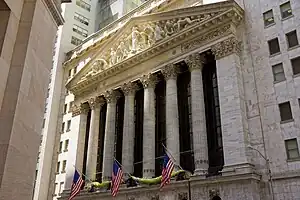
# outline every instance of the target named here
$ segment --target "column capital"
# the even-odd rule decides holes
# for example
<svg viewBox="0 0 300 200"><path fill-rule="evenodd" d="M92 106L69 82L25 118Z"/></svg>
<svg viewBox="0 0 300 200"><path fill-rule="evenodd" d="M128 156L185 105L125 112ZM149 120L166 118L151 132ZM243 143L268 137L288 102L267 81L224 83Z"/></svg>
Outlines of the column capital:
<svg viewBox="0 0 300 200"><path fill-rule="evenodd" d="M177 79L177 75L179 71L178 67L176 65L172 64L167 64L169 65L164 66L162 70L162 73L165 78L165 80L173 79Z"/></svg>
<svg viewBox="0 0 300 200"><path fill-rule="evenodd" d="M241 50L241 42L239 42L235 37L231 37L214 45L211 48L212 51L215 56L216 60L220 59L234 53L240 54Z"/></svg>
<svg viewBox="0 0 300 200"><path fill-rule="evenodd" d="M189 55L185 60L188 66L190 71L192 71L196 69L200 69L201 70L203 68L204 64L204 60L200 55L199 53L196 53Z"/></svg>
<svg viewBox="0 0 300 200"><path fill-rule="evenodd" d="M139 88L137 84L136 83L128 82L129 83L124 83L121 87L121 89L123 92L125 96L132 95L136 94L135 93Z"/></svg>
<svg viewBox="0 0 300 200"><path fill-rule="evenodd" d="M77 105L75 104L71 107L72 117L74 117L81 114L87 114L89 109L88 104L80 103L79 106L77 103Z"/></svg>
<svg viewBox="0 0 300 200"><path fill-rule="evenodd" d="M89 99L88 102L89 105L92 110L93 110L97 107L101 107L104 103L104 99L100 97L93 97Z"/></svg>
<svg viewBox="0 0 300 200"><path fill-rule="evenodd" d="M116 102L120 97L120 93L118 91L112 90L108 90L110 91L106 91L104 95L105 99L106 99L107 103L116 103Z"/></svg>
<svg viewBox="0 0 300 200"><path fill-rule="evenodd" d="M158 80L157 76L152 74L147 74L149 75L143 75L140 79L140 80L142 83L144 88L154 88L158 81Z"/></svg>

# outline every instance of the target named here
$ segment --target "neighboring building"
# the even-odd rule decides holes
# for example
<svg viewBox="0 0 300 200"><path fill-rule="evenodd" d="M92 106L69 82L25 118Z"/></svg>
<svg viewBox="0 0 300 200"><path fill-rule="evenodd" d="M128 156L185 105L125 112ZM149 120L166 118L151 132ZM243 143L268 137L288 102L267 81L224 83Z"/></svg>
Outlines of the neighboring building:
<svg viewBox="0 0 300 200"><path fill-rule="evenodd" d="M296 0L285 1L277 0L226 1L214 4L203 5L201 1L175 0L150 0L136 9L92 35L81 45L68 54L69 58L64 65L67 90L74 95L73 107L69 115L71 119L68 158L66 165L65 190L70 189L74 172L74 166L91 180L104 181L111 179L112 165L114 157L123 165L123 170L139 177L150 178L161 174L161 157L164 153L162 143L171 151L178 164L195 175L188 181L173 181L160 192L158 185L129 188L121 187L117 199L191 199L233 199L257 200L274 199L300 199L300 161L299 148L300 136L299 132L300 116L300 48L299 44L300 32L300 2ZM83 190L77 199L111 199L109 192L89 193ZM76 69L77 73L68 75L68 71ZM61 199L66 199L69 192L64 192Z"/></svg>
<svg viewBox="0 0 300 200"><path fill-rule="evenodd" d="M105 8L108 8L119 14L118 17L122 16L124 12L126 3L123 3L124 0L118 0L118 7L115 1L107 1L104 8L104 1L92 0L75 0L73 1L64 1L62 5L62 15L65 21L64 25L60 27L57 32L53 50L53 56L49 87L48 87L46 103L44 113L42 137L36 170L36 177L34 195L34 200L47 199L57 199L60 195L64 188L65 180L65 169L69 159L73 159L68 155L69 143L71 137L70 133L71 121L72 116L70 110L74 98L72 94L65 90L65 86L66 80L74 75L80 67L69 70L64 70L62 63L66 60L66 53L70 51L80 44L90 35L98 29L98 25L106 20L102 18L97 19L97 14Z"/></svg>
<svg viewBox="0 0 300 200"><path fill-rule="evenodd" d="M20 1L0 0L0 109L0 188L0 200L18 199L31 200L33 193L35 169L41 130L46 92L47 92L48 79L51 66L52 48L58 26L63 24L60 7L60 0L26 0Z"/></svg>

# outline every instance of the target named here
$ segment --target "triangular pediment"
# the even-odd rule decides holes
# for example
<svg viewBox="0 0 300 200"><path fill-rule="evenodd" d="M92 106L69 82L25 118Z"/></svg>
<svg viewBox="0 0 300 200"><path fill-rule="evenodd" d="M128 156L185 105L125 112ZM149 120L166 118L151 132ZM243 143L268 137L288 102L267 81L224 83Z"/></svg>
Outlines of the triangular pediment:
<svg viewBox="0 0 300 200"><path fill-rule="evenodd" d="M127 23L120 28L112 35L100 46L93 51L97 51L88 63L67 83L67 88L71 89L75 86L79 84L87 85L96 76L105 71L123 63L138 55L150 50L159 44L183 33L190 28L214 19L222 20L222 15L228 15L233 9L242 11L240 7L233 1L229 1L218 3L184 8L157 13L140 16L131 18Z"/></svg>

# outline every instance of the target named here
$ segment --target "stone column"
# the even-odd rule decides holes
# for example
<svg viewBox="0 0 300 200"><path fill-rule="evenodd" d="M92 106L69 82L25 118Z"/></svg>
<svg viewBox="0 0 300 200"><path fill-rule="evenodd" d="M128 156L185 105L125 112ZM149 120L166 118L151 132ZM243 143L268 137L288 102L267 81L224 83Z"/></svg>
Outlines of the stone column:
<svg viewBox="0 0 300 200"><path fill-rule="evenodd" d="M103 181L106 181L111 180L112 173L112 169L114 157L114 153L115 135L116 114L116 104L117 100L120 96L118 92L114 91L107 91L105 94L105 98L107 102L107 110L106 119L105 132L104 143L103 164Z"/></svg>
<svg viewBox="0 0 300 200"><path fill-rule="evenodd" d="M134 171L134 143L135 133L134 104L135 93L138 88L136 84L129 82L131 83L125 84L123 85L122 90L125 96L124 120L123 133L122 157L122 164L128 173L132 174Z"/></svg>
<svg viewBox="0 0 300 200"><path fill-rule="evenodd" d="M154 176L155 174L155 93L154 89L157 82L157 77L153 75L146 75L141 78L141 82L143 83L144 89L144 112L143 135L143 177L150 178Z"/></svg>
<svg viewBox="0 0 300 200"><path fill-rule="evenodd" d="M240 51L240 43L233 37L228 39L217 44L212 47L212 52L214 53L216 60L216 65L220 106L222 129L222 136L225 167L228 166L244 166L242 165L248 162L246 151L248 141L247 134L247 123L246 110L244 96L244 91L243 80L239 55Z"/></svg>
<svg viewBox="0 0 300 200"><path fill-rule="evenodd" d="M199 175L203 175L207 172L208 168L208 148L207 137L206 124L205 113L204 94L203 89L202 72L203 64L198 53L196 53L189 56L186 61L189 67L191 74L191 96L192 116L192 120L193 142L194 160L195 166L195 174Z"/></svg>
<svg viewBox="0 0 300 200"><path fill-rule="evenodd" d="M87 121L87 117L88 111L89 109L87 104L81 104L79 105L74 105L72 108L72 120L70 138L70 142L69 146L68 157L70 158L67 163L65 189L69 189L71 188L75 167L80 171L82 172L83 166L84 151L85 145L86 129Z"/></svg>
<svg viewBox="0 0 300 200"><path fill-rule="evenodd" d="M177 79L178 69L175 65L171 64L169 64L163 68L162 72L165 78L166 82L166 136L167 140L166 141L167 148L169 152L174 159L177 164L180 164L180 159L179 126L178 104L178 102L177 97L178 99L177 92Z"/></svg>
<svg viewBox="0 0 300 200"><path fill-rule="evenodd" d="M100 117L100 110L102 105L105 102L98 97L95 98L91 98L88 102L90 106L91 110L91 116L89 134L88 144L87 159L86 175L87 175L89 179L94 180L96 179L96 168L97 164L98 144L99 133Z"/></svg>

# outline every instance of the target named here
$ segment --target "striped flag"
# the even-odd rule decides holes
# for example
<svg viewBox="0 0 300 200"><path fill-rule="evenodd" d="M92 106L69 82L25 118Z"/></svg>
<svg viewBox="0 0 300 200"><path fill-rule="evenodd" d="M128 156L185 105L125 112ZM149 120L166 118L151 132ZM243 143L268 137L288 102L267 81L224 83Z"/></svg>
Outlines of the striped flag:
<svg viewBox="0 0 300 200"><path fill-rule="evenodd" d="M118 164L116 160L115 159L113 166L112 178L111 189L112 196L115 197L117 195L120 185L122 181L123 173L121 168Z"/></svg>
<svg viewBox="0 0 300 200"><path fill-rule="evenodd" d="M160 188L162 188L162 187L170 182L172 172L174 168L174 164L172 160L171 160L167 154L165 154L164 159L162 172L162 176Z"/></svg>
<svg viewBox="0 0 300 200"><path fill-rule="evenodd" d="M68 200L72 200L76 195L80 193L81 188L84 182L81 176L75 168L74 178L73 176L73 181L71 189L71 192L69 197Z"/></svg>

